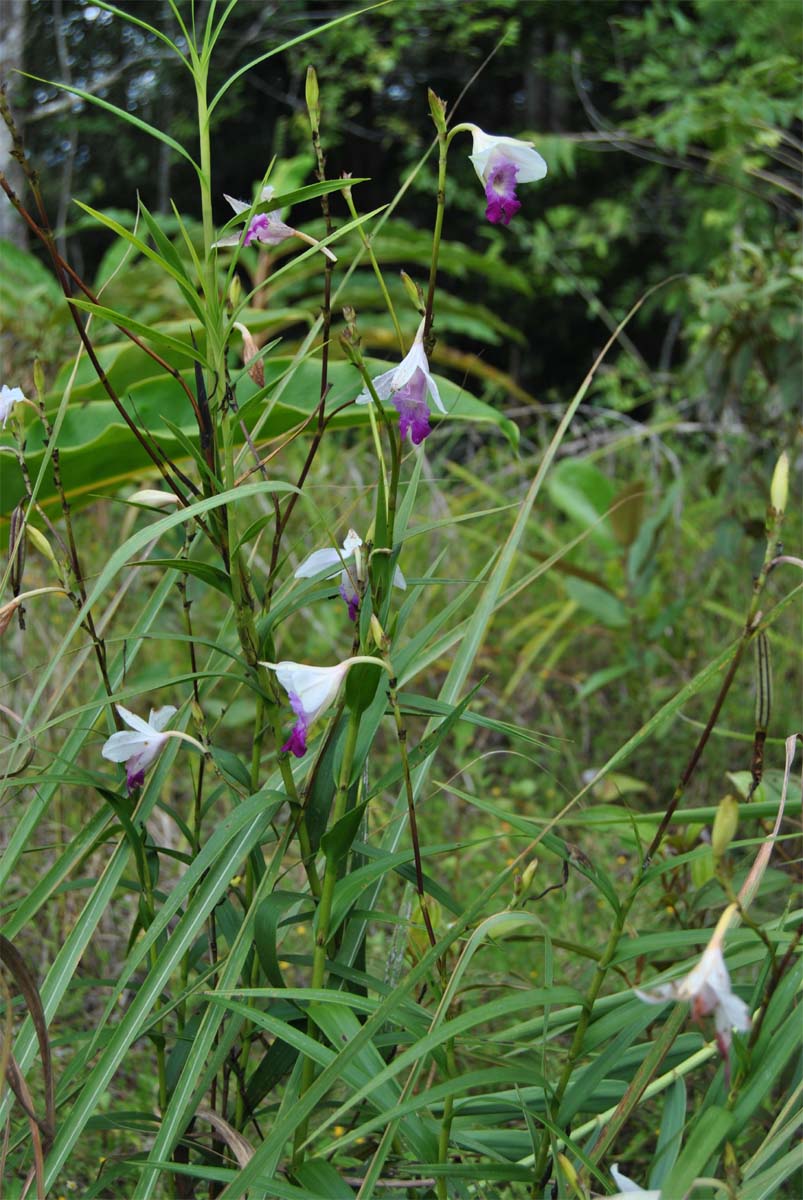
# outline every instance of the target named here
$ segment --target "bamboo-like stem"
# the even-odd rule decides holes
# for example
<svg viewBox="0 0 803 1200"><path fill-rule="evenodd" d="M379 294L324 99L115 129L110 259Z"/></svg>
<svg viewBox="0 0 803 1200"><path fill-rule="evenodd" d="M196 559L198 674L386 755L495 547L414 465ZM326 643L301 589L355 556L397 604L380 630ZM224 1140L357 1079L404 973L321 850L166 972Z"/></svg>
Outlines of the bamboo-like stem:
<svg viewBox="0 0 803 1200"><path fill-rule="evenodd" d="M329 929L334 892L338 877L338 863L333 856L328 855L321 894L315 920L316 927L310 987L314 989L323 987L325 979L326 954L329 941ZM345 816L353 761L360 725L359 713L352 712L346 729L339 778L330 821L332 827ZM300 1085L301 1096L308 1089L314 1077L315 1065L311 1058L306 1057L303 1064ZM308 1131L308 1118L304 1118L296 1131L294 1142L294 1161L297 1162ZM317 1037L317 1028L310 1018L307 1032L310 1037Z"/></svg>
<svg viewBox="0 0 803 1200"><path fill-rule="evenodd" d="M405 352L403 335L397 315L380 267L375 255L372 244L362 225L359 225L358 231L372 267L394 327L402 356ZM352 192L350 187L345 187L343 192L350 214L355 221L359 219L357 210L353 200Z"/></svg>
<svg viewBox="0 0 803 1200"><path fill-rule="evenodd" d="M444 127L438 134L439 157L435 223L433 233L432 251L424 320L423 341L425 349L429 349L428 344L432 328L440 244L445 210L448 138Z"/></svg>

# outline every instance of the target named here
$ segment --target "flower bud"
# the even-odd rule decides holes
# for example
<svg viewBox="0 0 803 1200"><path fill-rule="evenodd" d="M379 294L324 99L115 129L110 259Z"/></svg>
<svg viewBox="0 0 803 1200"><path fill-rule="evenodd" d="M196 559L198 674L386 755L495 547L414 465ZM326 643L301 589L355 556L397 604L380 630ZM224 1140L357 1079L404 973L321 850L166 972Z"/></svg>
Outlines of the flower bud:
<svg viewBox="0 0 803 1200"><path fill-rule="evenodd" d="M713 825L711 842L713 855L715 860L720 860L724 857L738 827L739 805L737 799L732 795L728 794L720 801Z"/></svg>
<svg viewBox="0 0 803 1200"><path fill-rule="evenodd" d="M45 381L44 372L40 360L36 359L34 362L33 373L34 386L38 397L41 399L45 390Z"/></svg>
<svg viewBox="0 0 803 1200"><path fill-rule="evenodd" d="M418 312L423 314L425 306L423 292L420 286L403 270L400 273L402 282L408 297Z"/></svg>
<svg viewBox="0 0 803 1200"><path fill-rule="evenodd" d="M386 649L389 643L386 635L375 613L371 613L370 622L370 629L371 635L377 647L381 649Z"/></svg>
<svg viewBox="0 0 803 1200"><path fill-rule="evenodd" d="M306 77L305 97L311 129L314 134L318 134L320 123L320 116L319 87L317 75L314 67L310 65L307 70Z"/></svg>
<svg viewBox="0 0 803 1200"><path fill-rule="evenodd" d="M430 112L437 131L440 136L446 133L446 105L444 101L439 98L433 90L429 87L428 92L428 97Z"/></svg>
<svg viewBox="0 0 803 1200"><path fill-rule="evenodd" d="M232 310L236 309L239 303L242 290L242 286L239 276L235 274L230 281L228 293L228 302Z"/></svg>
<svg viewBox="0 0 803 1200"><path fill-rule="evenodd" d="M260 388L264 387L265 380L264 371L264 363L259 356L259 350L251 334L244 324L237 322L233 326L241 333L243 340L243 356L244 362L249 368L249 375L253 382Z"/></svg>
<svg viewBox="0 0 803 1200"><path fill-rule="evenodd" d="M306 90L307 113L310 117L310 127L313 133L317 133L320 127L320 90L318 86L318 76L314 67L307 67Z"/></svg>
<svg viewBox="0 0 803 1200"><path fill-rule="evenodd" d="M41 532L34 526L28 524L26 527L26 535L29 542L34 549L48 559L56 572L59 576L59 565L55 554L49 542Z"/></svg>
<svg viewBox="0 0 803 1200"><path fill-rule="evenodd" d="M789 468L789 459L787 451L783 451L777 461L771 482L770 497L771 507L778 513L784 513L788 498Z"/></svg>
<svg viewBox="0 0 803 1200"><path fill-rule="evenodd" d="M159 509L169 509L178 503L178 498L174 493L151 489L145 489L132 494L127 502L145 507Z"/></svg>

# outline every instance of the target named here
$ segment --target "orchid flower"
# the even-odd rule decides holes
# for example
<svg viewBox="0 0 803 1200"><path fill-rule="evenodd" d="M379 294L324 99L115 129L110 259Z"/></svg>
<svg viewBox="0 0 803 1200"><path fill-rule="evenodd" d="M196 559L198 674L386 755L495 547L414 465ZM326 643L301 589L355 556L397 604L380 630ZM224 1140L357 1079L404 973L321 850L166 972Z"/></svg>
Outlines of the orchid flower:
<svg viewBox="0 0 803 1200"><path fill-rule="evenodd" d="M170 735L165 728L178 709L170 704L151 712L147 722L118 703L116 710L133 732L120 731L111 735L101 749L102 756L109 761L126 764L126 784L129 792L142 786L146 769L158 756Z"/></svg>
<svg viewBox="0 0 803 1200"><path fill-rule="evenodd" d="M294 578L310 578L329 568L334 568L324 578L332 578L341 570L340 594L347 605L350 619L355 622L359 609L359 594L355 585L355 580L345 564L348 559L354 557L357 579L361 578L361 567L359 549L364 543L354 530L350 528L340 551L332 548L327 548L315 551L304 560L294 572ZM400 568L396 565L392 581L393 585L405 591L407 584Z"/></svg>
<svg viewBox="0 0 803 1200"><path fill-rule="evenodd" d="M727 1067L729 1049L734 1028L743 1033L751 1029L751 1019L748 1007L731 989L730 979L721 948L733 905L725 911L699 961L683 979L661 985L651 991L636 990L636 995L644 1002L658 1004L670 999L691 1002L693 1018L698 1021L705 1016L714 1014L717 1044Z"/></svg>
<svg viewBox="0 0 803 1200"><path fill-rule="evenodd" d="M626 1197L633 1195L640 1195L648 1200L661 1200L661 1190L645 1190L628 1177L618 1170L618 1164L613 1164L611 1168L611 1174L620 1191L608 1200L626 1200Z"/></svg>
<svg viewBox="0 0 803 1200"><path fill-rule="evenodd" d="M242 233L227 235L212 244L212 248L243 245L250 246L254 241L269 245L277 245L290 237L296 237L318 248L333 262L337 261L336 257L327 247L321 246L316 239L288 225L279 218L275 212L255 214L250 220L243 239ZM253 209L253 205L224 194L224 197L237 215L249 212ZM275 189L269 185L262 189L257 203L265 203L271 199Z"/></svg>
<svg viewBox="0 0 803 1200"><path fill-rule="evenodd" d="M480 180L484 185L487 202L486 217L491 223L501 223L506 226L521 207L516 195L516 184L541 180L547 173L547 164L531 143L515 138L487 134L476 126L469 126L473 140L473 152L470 159Z"/></svg>
<svg viewBox="0 0 803 1200"><path fill-rule="evenodd" d="M436 384L431 374L423 344L424 321L422 320L410 351L396 368L381 374L372 381L374 390L381 401L390 399L399 414L401 439L409 432L413 445L419 445L430 433L430 410L425 396L428 391L439 411L446 413ZM368 404L373 398L367 387L356 399L356 404Z"/></svg>
<svg viewBox="0 0 803 1200"><path fill-rule="evenodd" d="M11 388L4 384L0 390L0 421L4 430L7 420L15 404L26 399L23 392L19 387Z"/></svg>
<svg viewBox="0 0 803 1200"><path fill-rule="evenodd" d="M354 656L332 667L321 667L289 661L260 664L275 671L279 682L287 693L297 719L289 737L282 747L282 751L291 753L297 757L303 757L307 749L307 736L309 728L335 700L341 685L351 666L360 663L372 663L387 669L385 663L380 659L369 656Z"/></svg>

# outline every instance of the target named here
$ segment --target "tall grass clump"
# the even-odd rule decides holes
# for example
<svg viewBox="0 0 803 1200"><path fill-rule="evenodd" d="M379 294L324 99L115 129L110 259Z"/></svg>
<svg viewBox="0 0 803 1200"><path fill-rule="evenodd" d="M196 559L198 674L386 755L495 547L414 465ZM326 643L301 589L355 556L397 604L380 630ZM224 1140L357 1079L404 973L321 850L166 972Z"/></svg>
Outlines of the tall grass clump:
<svg viewBox="0 0 803 1200"><path fill-rule="evenodd" d="M8 543L0 616L7 680L2 707L2 1195L162 1198L579 1197L619 1193L749 1199L798 1194L803 1083L799 1061L800 905L793 777L799 732L773 721L771 649L787 665L798 651L785 623L800 601L800 559L779 544L789 491L789 455L783 451L764 487L765 529L752 579L732 572L717 636L690 669L681 641L694 628L690 609L654 582L679 570L666 540L683 502L679 485L611 482L590 455L565 453L598 368L650 291L623 317L565 409L544 414L546 436L536 455L517 458L517 427L492 405L445 376L439 305L481 324L483 307L441 287L452 163L470 153L478 218L506 228L548 170L532 143L463 122L430 90L433 141L416 170L434 171L433 229L400 278L383 260L383 229L400 230L407 183L378 210L361 211L360 178L327 176L325 102L311 67L305 93L314 181L266 153L252 197L224 197L214 166L216 114L248 68L290 48L273 46L212 90L212 65L231 7L171 4L175 38L128 10L99 6L144 30L181 63L194 85L198 137L190 145L72 85L65 90L162 142L198 180L198 215L155 216L139 195L134 220L76 202L114 241L103 277L90 286L62 253L7 103L1 105L27 185L25 196L0 183L43 251L73 324L76 354L50 378L40 360L1 392L3 501ZM593 764L571 749L584 704L616 683L635 719L609 722ZM575 705L554 705L548 674L588 636ZM363 311L389 347L386 362L367 355ZM727 791L709 760L720 739L730 737ZM755 688L755 711L723 720L729 701ZM661 760L652 784L621 768ZM488 378L479 358L463 355L469 379ZM641 479L638 444L619 463ZM166 310L153 317L145 300L159 288ZM290 224L289 208L314 214L302 229Z"/></svg>

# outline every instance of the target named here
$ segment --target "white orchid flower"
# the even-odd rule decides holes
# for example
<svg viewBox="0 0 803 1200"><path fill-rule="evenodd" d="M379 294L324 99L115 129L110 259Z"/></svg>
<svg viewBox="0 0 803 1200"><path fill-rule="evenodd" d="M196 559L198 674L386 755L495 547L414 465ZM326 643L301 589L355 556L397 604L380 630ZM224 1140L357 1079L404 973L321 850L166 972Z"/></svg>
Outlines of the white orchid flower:
<svg viewBox="0 0 803 1200"><path fill-rule="evenodd" d="M327 247L321 246L316 239L288 225L279 218L275 212L255 214L250 220L244 238L242 233L227 235L212 244L213 248L243 245L248 247L255 241L269 245L277 245L290 237L296 237L316 247L333 262L337 261L336 257ZM254 205L236 199L224 193L224 197L237 215L251 211ZM269 185L262 189L257 203L265 203L273 197L274 187Z"/></svg>
<svg viewBox="0 0 803 1200"><path fill-rule="evenodd" d="M354 656L332 667L320 667L286 660L276 663L265 662L260 664L275 671L279 682L288 694L291 706L297 718L289 738L281 750L301 758L306 752L308 729L332 704L350 667L359 663L372 663L387 669L386 664L380 659L369 656Z"/></svg>
<svg viewBox="0 0 803 1200"><path fill-rule="evenodd" d="M515 192L516 184L537 181L545 177L548 169L545 161L530 142L515 138L487 134L476 126L468 126L472 132L473 150L470 159L480 180L484 184L487 203L486 216L489 221L506 225L521 207Z"/></svg>
<svg viewBox="0 0 803 1200"><path fill-rule="evenodd" d="M430 411L426 398L428 392L436 406L442 413L446 413L436 383L429 370L429 365L423 345L424 322L422 319L410 350L398 366L378 376L371 382L381 402L390 399L400 416L400 434L403 439L409 430L412 443L418 446L430 433ZM356 404L368 404L374 399L366 387L356 399Z"/></svg>
<svg viewBox="0 0 803 1200"><path fill-rule="evenodd" d="M361 579L361 567L359 551L364 542L354 530L350 529L340 550L327 548L315 551L304 560L294 572L294 578L311 578L326 570L330 571L324 578L332 578L340 571L341 575L340 594L348 607L350 620L355 621L359 607L359 596L355 580L345 564L350 559L355 558L356 576ZM392 581L393 585L404 591L408 585L400 568L396 565Z"/></svg>
<svg viewBox="0 0 803 1200"><path fill-rule="evenodd" d="M151 712L147 722L118 703L116 710L133 732L120 731L111 735L101 749L102 756L109 761L126 764L126 781L129 792L143 785L146 768L155 760L170 736L164 729L177 711L176 706L168 705Z"/></svg>
<svg viewBox="0 0 803 1200"><path fill-rule="evenodd" d="M7 420L15 404L26 399L23 392L19 387L9 387L4 384L0 390L0 422L4 430Z"/></svg>
<svg viewBox="0 0 803 1200"><path fill-rule="evenodd" d="M661 1200L660 1190L651 1190L643 1189L631 1179L618 1170L618 1164L613 1164L611 1168L611 1174L620 1191L608 1200L626 1200L627 1196L640 1195L648 1200Z"/></svg>
<svg viewBox="0 0 803 1200"><path fill-rule="evenodd" d="M648 1003L662 1003L669 999L691 1003L693 1018L698 1021L706 1015L714 1015L717 1045L727 1064L733 1028L743 1033L751 1029L751 1017L748 1007L731 989L730 979L722 951L722 942L731 919L733 907L731 904L724 912L700 960L684 978L661 985L649 991L636 990L636 996Z"/></svg>

